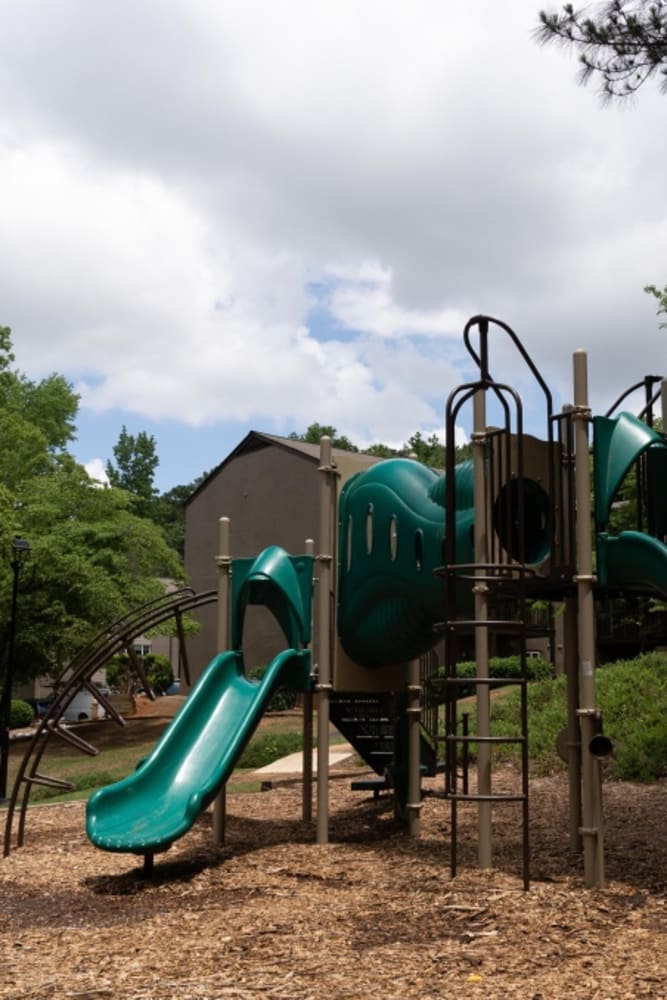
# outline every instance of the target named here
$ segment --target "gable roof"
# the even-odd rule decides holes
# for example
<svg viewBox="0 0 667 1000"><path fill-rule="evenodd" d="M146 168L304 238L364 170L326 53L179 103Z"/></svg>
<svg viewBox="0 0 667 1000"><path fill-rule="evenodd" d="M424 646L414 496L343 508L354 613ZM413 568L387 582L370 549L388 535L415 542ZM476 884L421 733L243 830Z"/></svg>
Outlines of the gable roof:
<svg viewBox="0 0 667 1000"><path fill-rule="evenodd" d="M232 461L241 455L260 450L267 447L276 447L289 453L297 455L315 464L319 464L320 456L320 446L295 439L278 436L259 431L251 430L231 452L215 467L208 474L184 502L185 507L207 487L210 482ZM361 452L352 452L337 448L332 448L332 458L335 463L337 457L345 456L347 462L358 460L359 472L381 459Z"/></svg>

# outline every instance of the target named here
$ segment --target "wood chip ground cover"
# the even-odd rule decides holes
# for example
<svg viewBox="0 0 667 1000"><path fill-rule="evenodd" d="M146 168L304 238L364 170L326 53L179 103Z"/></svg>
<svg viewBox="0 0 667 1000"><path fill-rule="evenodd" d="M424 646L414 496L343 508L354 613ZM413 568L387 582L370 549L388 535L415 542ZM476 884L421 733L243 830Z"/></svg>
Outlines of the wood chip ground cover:
<svg viewBox="0 0 667 1000"><path fill-rule="evenodd" d="M568 851L566 778L562 775L536 780L531 785L531 849L533 882L529 894L522 891L520 875L521 842L516 806L496 809L494 871L476 870L475 811L463 809L460 819L460 872L453 881L449 876L449 809L439 794L441 779L426 780L421 839L416 842L394 823L392 798L375 799L350 791L350 770L331 781L331 844L317 847L311 826L301 822L301 785L285 780L260 795L229 794L227 840L221 849L211 845L211 815L204 815L190 834L157 860L153 880L143 880L138 859L96 851L85 839L82 803L31 808L25 846L0 863L0 996L20 1000L51 997L130 1000L295 998L525 998L538 999L667 997L667 785L606 787L608 885L604 890L583 890L580 860Z"/></svg>

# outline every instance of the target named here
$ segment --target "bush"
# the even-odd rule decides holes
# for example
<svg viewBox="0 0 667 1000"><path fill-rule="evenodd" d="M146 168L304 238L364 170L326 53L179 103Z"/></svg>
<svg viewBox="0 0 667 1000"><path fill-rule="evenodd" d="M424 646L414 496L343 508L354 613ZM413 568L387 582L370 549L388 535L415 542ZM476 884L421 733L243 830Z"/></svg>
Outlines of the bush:
<svg viewBox="0 0 667 1000"><path fill-rule="evenodd" d="M150 653L143 658L143 665L150 684L154 691L159 694L163 694L171 685L174 681L173 671L170 662L168 658L160 654Z"/></svg>
<svg viewBox="0 0 667 1000"><path fill-rule="evenodd" d="M667 655L649 652L631 661L622 661L604 666L597 672L597 693L604 720L605 732L611 739L615 747L612 762L613 774L622 779L646 782L667 775Z"/></svg>
<svg viewBox="0 0 667 1000"><path fill-rule="evenodd" d="M277 712L292 709L296 706L297 700L297 693L283 686L281 686L275 691L270 700L267 707L267 712ZM256 668L248 675L251 680L261 680L266 670L266 666L261 666Z"/></svg>
<svg viewBox="0 0 667 1000"><path fill-rule="evenodd" d="M106 678L108 686L113 690L125 694L130 694L134 683L135 675L131 667L128 654L117 654L109 660L106 666Z"/></svg>
<svg viewBox="0 0 667 1000"><path fill-rule="evenodd" d="M614 753L608 764L610 775L621 780L649 782L667 775L667 654L649 653L630 661L621 661L599 668L596 674L597 700L603 716L604 731L614 744ZM557 736L567 723L566 682L564 677L531 683L527 689L529 753L532 772L543 774L565 765L557 755L555 747ZM520 691L514 689L507 696L492 702L491 734L498 736L518 735L520 724ZM495 752L500 756L518 756L518 748L508 745L498 747ZM473 735L475 719L470 718L470 730Z"/></svg>
<svg viewBox="0 0 667 1000"><path fill-rule="evenodd" d="M33 722L35 713L31 705L24 701L20 700L12 700L10 707L10 720L9 725L10 729L28 727Z"/></svg>
<svg viewBox="0 0 667 1000"><path fill-rule="evenodd" d="M489 661L489 674L491 678L517 679L521 677L521 659L519 655L505 657L492 657ZM554 677L554 669L553 664L540 658L531 657L526 659L526 676L528 680L533 681ZM457 666L456 677L475 679L477 668L475 661L461 661ZM469 685L460 685L458 691L458 697L463 698L475 693L475 687L473 683ZM491 684L491 689L502 685ZM444 667L440 672L444 675Z"/></svg>
<svg viewBox="0 0 667 1000"><path fill-rule="evenodd" d="M127 654L118 654L109 661L106 667L106 676L109 687L122 693L130 694L135 693L142 687L142 683L135 671ZM145 673L151 686L156 693L161 694L172 684L174 679L171 665L167 657L155 653L151 653L142 658L142 662Z"/></svg>

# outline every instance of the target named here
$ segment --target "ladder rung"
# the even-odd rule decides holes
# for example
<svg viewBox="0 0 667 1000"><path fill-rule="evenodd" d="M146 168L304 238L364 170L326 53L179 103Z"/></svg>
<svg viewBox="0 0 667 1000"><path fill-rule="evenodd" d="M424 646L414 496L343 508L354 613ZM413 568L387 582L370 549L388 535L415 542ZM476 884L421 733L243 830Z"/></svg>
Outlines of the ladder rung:
<svg viewBox="0 0 667 1000"><path fill-rule="evenodd" d="M467 801L472 802L522 802L527 801L528 796L524 794L492 794L488 795L476 794L452 793L445 793L445 797L452 800L463 802Z"/></svg>
<svg viewBox="0 0 667 1000"><path fill-rule="evenodd" d="M515 685L525 685L528 681L526 677L513 678L495 677L484 677L480 678L476 677L469 678L461 677L442 677L434 680L430 683L440 685L472 685L476 684L485 685L496 684L504 686Z"/></svg>
<svg viewBox="0 0 667 1000"><path fill-rule="evenodd" d="M512 737L494 736L482 737L473 735L465 736L454 735L450 734L445 737L446 741L452 743L463 743L506 744L515 743L522 744L526 742L526 736L520 736Z"/></svg>
<svg viewBox="0 0 667 1000"><path fill-rule="evenodd" d="M519 632L525 628L525 622L518 620L496 619L474 620L464 620L453 620L435 624L432 629L437 632L443 632L460 628L475 628L479 627L503 629L515 629Z"/></svg>

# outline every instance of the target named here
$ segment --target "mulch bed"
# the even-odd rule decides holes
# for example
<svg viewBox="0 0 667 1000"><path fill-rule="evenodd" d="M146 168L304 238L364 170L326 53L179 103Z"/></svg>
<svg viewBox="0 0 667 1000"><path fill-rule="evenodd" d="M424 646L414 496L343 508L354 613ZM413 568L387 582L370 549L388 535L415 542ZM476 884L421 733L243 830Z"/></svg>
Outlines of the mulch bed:
<svg viewBox="0 0 667 1000"><path fill-rule="evenodd" d="M374 798L350 791L350 771L330 782L331 844L316 846L312 827L302 823L300 782L287 780L258 795L228 794L227 844L218 849L212 846L210 813L167 854L157 857L153 880L142 878L140 859L97 851L85 839L82 804L34 807L29 813L26 846L0 863L0 996L24 1000L51 997L137 1000L223 998L424 998L614 998L667 997L667 786L607 785L605 792L607 823L607 889L590 891L583 889L580 859L568 851L566 778L562 775L534 780L531 786L532 887L522 892L520 831L516 807L499 807L494 814L494 871L476 870L475 811L464 808L460 818L460 872L453 881L449 876L449 808L439 795L441 780L426 780L421 839L412 841L394 821L392 797Z"/></svg>

